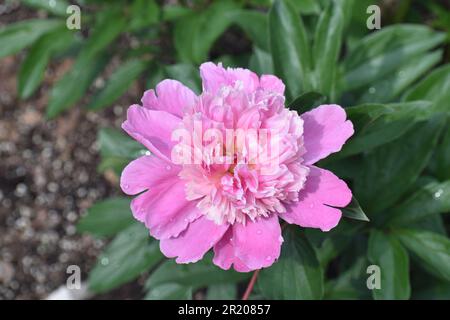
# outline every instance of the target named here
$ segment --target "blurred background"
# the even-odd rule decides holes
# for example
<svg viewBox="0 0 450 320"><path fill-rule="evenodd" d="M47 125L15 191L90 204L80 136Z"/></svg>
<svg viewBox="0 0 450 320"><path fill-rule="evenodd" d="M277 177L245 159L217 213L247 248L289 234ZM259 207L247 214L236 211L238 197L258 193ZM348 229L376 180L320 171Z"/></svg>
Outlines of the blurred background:
<svg viewBox="0 0 450 320"><path fill-rule="evenodd" d="M222 61L224 65L249 67L260 73L270 71L271 65L267 42L266 19L273 1L143 0L76 1L54 0L0 0L0 299L43 299L66 282L68 265L78 265L82 272L82 279L86 279L115 230L100 230L99 234L85 233L89 226L78 223L95 203L112 198L114 202L103 202L103 211L126 207L117 184L120 171L127 162L141 152L140 147L125 139L120 130L128 106L139 102L143 92L165 77L179 79L199 93L198 65L204 61ZM426 70L449 62L448 37L450 30L450 1L391 0L373 1L359 0L352 3L341 56L371 31L366 27L367 7L376 3L381 9L381 28L401 23L413 23L427 26L445 36L436 42L441 51ZM141 299L145 296L144 283L149 273L139 271L137 275L97 291L93 298ZM295 11L301 14L307 26L314 25L329 1L292 1ZM369 99L362 91L356 94L348 93L339 94L340 102L365 102ZM381 102L395 101L401 90L389 97L380 97ZM80 30L77 29L77 8L80 9ZM116 150L114 145L123 141L124 149ZM410 82L417 81L425 75L425 70ZM204 292L199 291L194 297L204 299ZM66 22L71 24L73 31L67 28Z"/></svg>

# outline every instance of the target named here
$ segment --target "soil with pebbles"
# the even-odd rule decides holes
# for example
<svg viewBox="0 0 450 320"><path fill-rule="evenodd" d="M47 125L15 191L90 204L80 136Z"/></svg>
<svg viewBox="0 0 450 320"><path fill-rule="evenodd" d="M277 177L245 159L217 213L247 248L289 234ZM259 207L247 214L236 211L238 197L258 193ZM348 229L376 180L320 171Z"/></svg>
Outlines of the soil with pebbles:
<svg viewBox="0 0 450 320"><path fill-rule="evenodd" d="M99 174L96 169L100 159L96 139L98 129L102 127L119 127L124 118L125 107L134 102L139 95L136 88L118 102L116 106L94 113L83 110L83 101L56 119L48 121L45 117L45 111L51 86L72 65L73 61L61 60L53 63L47 70L43 84L34 96L25 101L19 99L17 93L17 81L18 67L23 58L23 53L13 57L8 57L0 60L0 299L41 299L66 282L68 266L74 264L80 266L83 280L93 266L100 251L105 245L104 241L77 233L75 225L78 220L95 201L120 193L117 186L117 177ZM36 16L35 12L22 8L12 1L7 9L0 6L0 25ZM99 298L140 298L142 294L141 283L136 281ZM95 83L102 85L102 78Z"/></svg>

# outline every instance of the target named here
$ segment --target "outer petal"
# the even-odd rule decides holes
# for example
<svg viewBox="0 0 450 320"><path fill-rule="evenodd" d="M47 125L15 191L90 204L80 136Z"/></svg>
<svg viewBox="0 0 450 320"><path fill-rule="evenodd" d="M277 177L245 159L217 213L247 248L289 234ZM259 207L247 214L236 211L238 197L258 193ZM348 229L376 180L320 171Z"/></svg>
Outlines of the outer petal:
<svg viewBox="0 0 450 320"><path fill-rule="evenodd" d="M129 195L134 195L153 187L168 183L172 178L176 178L181 168L179 165L171 165L166 161L154 156L143 156L129 163L122 172L120 181L120 185L123 192Z"/></svg>
<svg viewBox="0 0 450 320"><path fill-rule="evenodd" d="M281 229L277 215L273 214L266 218L259 218L255 221L247 221L245 225L241 224L233 224L233 241L235 249L235 255L251 270L267 267L273 264L280 254L281 244L283 241L281 234Z"/></svg>
<svg viewBox="0 0 450 320"><path fill-rule="evenodd" d="M247 69L237 68L230 68L224 69L220 63L217 65L211 62L206 62L208 63L203 63L200 67L200 73L202 80L203 90L215 94L221 87L226 85L233 86L237 81L241 81L245 91L252 92L256 90L259 85L259 80L257 75L251 71Z"/></svg>
<svg viewBox="0 0 450 320"><path fill-rule="evenodd" d="M352 193L344 181L335 176L332 172L312 166L303 189L299 192L299 201L294 204L284 213L280 214L283 219L289 223L293 223L305 227L319 228L323 231L328 231L337 225L342 215L340 210L333 207L344 207L350 203L352 197Z"/></svg>
<svg viewBox="0 0 450 320"><path fill-rule="evenodd" d="M176 129L181 119L167 112L163 111L150 110L136 105L129 106L127 113L127 120L122 125L122 127L128 134L141 143L157 156L170 162L172 148L176 143L175 141L171 141L172 132Z"/></svg>
<svg viewBox="0 0 450 320"><path fill-rule="evenodd" d="M279 93L280 94L284 94L285 88L285 86L281 79L273 75L262 75L260 79L260 85L263 89Z"/></svg>
<svg viewBox="0 0 450 320"><path fill-rule="evenodd" d="M188 228L175 238L165 239L161 240L160 244L160 248L164 255L170 258L177 257L176 262L179 263L185 263L196 262L200 260L208 250L210 250L223 236L229 227L228 224L219 225L203 216L189 224Z"/></svg>
<svg viewBox="0 0 450 320"><path fill-rule="evenodd" d="M157 239L165 239L178 236L181 232L185 230L190 223L202 215L201 211L196 207L197 201L187 201L185 195L184 187L185 183L176 176L166 183L155 187L144 193L132 200L131 208L136 219L145 223L146 227L150 230L150 234Z"/></svg>
<svg viewBox="0 0 450 320"><path fill-rule="evenodd" d="M181 118L185 107L194 105L197 98L194 92L178 81L167 79L159 83L156 87L156 96L154 90L149 90L145 92L142 101L143 106L146 108L164 111L168 112Z"/></svg>
<svg viewBox="0 0 450 320"><path fill-rule="evenodd" d="M348 119L346 122L346 114L344 109L337 105L322 105L310 111L305 113L301 116L304 121L304 145L306 152L303 157L306 164L312 164L328 156L329 154L340 151L347 139L352 136L354 132L352 123Z"/></svg>
<svg viewBox="0 0 450 320"><path fill-rule="evenodd" d="M223 269L226 270L230 269L231 265L234 265L234 269L239 272L248 272L252 270L246 266L240 259L236 257L234 252L233 233L233 229L230 227L220 241L215 244L214 249L214 253L213 263Z"/></svg>

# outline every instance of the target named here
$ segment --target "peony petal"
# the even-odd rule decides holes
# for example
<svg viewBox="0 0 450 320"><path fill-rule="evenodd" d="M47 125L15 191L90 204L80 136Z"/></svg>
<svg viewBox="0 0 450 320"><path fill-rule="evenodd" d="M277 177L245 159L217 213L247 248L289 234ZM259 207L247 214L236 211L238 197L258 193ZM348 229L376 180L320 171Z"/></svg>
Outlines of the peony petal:
<svg viewBox="0 0 450 320"><path fill-rule="evenodd" d="M249 269L253 270L268 267L273 264L280 254L280 250L283 239L281 235L281 229L277 214L273 214L268 217L257 218L255 221L247 220L246 225L238 223L233 225L233 241L235 249L235 254Z"/></svg>
<svg viewBox="0 0 450 320"><path fill-rule="evenodd" d="M263 89L275 92L283 95L285 90L285 86L281 79L275 76L271 75L262 75L260 79L260 85Z"/></svg>
<svg viewBox="0 0 450 320"><path fill-rule="evenodd" d="M127 113L127 120L122 125L122 127L127 133L146 147L153 153L159 157L170 162L172 148L177 142L171 140L172 133L177 127L181 119L167 112L163 111L150 110L136 105L129 106Z"/></svg>
<svg viewBox="0 0 450 320"><path fill-rule="evenodd" d="M145 92L142 101L143 107L151 109L165 111L177 116L181 118L183 115L183 111L185 107L192 106L196 103L197 97L193 91L178 81L169 79L161 81L156 87L156 96L154 90L149 90Z"/></svg>
<svg viewBox="0 0 450 320"><path fill-rule="evenodd" d="M184 231L176 238L162 239L160 243L160 249L166 257L172 258L177 257L176 262L179 263L185 263L196 262L200 260L208 250L210 250L223 236L229 227L228 224L219 225L203 216L189 224L188 228Z"/></svg>
<svg viewBox="0 0 450 320"><path fill-rule="evenodd" d="M143 156L129 163L122 172L120 181L120 185L123 192L129 195L134 195L153 187L165 184L173 178L177 176L181 169L181 167L177 165L171 165L166 161L154 156Z"/></svg>
<svg viewBox="0 0 450 320"><path fill-rule="evenodd" d="M303 189L299 192L299 201L290 206L286 213L279 214L283 219L289 223L293 223L305 227L319 228L323 231L329 231L337 225L342 215L340 210L333 207L344 207L350 203L352 197L352 193L344 181L335 176L332 172L312 166Z"/></svg>
<svg viewBox="0 0 450 320"><path fill-rule="evenodd" d="M259 84L259 80L257 75L253 72L247 69L239 68L230 68L224 69L220 63L217 65L211 62L206 62L208 63L203 63L200 67L200 73L202 80L203 90L215 94L221 87L226 86L234 86L238 80L241 82L245 91L249 93L253 92L258 88Z"/></svg>
<svg viewBox="0 0 450 320"><path fill-rule="evenodd" d="M233 265L235 270L239 272L248 272L252 270L246 266L240 259L236 257L234 252L233 235L233 229L229 228L220 241L215 244L214 249L214 254L213 263L223 269L226 270L230 269L231 265Z"/></svg>
<svg viewBox="0 0 450 320"><path fill-rule="evenodd" d="M185 230L190 223L202 215L200 211L196 206L198 202L192 201L186 201L184 188L186 184L176 176L166 183L153 188L132 200L131 207L133 214L137 220L145 223L146 227L150 230L150 234L157 239L165 239L178 236L181 232Z"/></svg>
<svg viewBox="0 0 450 320"><path fill-rule="evenodd" d="M312 164L326 157L332 153L340 151L347 139L352 136L354 132L352 123L348 119L346 122L346 114L344 109L337 105L322 105L310 111L305 113L301 116L304 121L304 145L306 152L303 157L305 164Z"/></svg>

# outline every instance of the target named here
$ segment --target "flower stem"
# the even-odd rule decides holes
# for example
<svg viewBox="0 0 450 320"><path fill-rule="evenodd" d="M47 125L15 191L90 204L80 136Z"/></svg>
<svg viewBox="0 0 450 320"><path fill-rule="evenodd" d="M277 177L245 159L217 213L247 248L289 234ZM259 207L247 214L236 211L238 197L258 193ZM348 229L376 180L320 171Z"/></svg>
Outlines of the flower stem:
<svg viewBox="0 0 450 320"><path fill-rule="evenodd" d="M259 269L254 272L250 281L242 298L242 300L248 300L249 297L252 291L255 284L260 270Z"/></svg>

